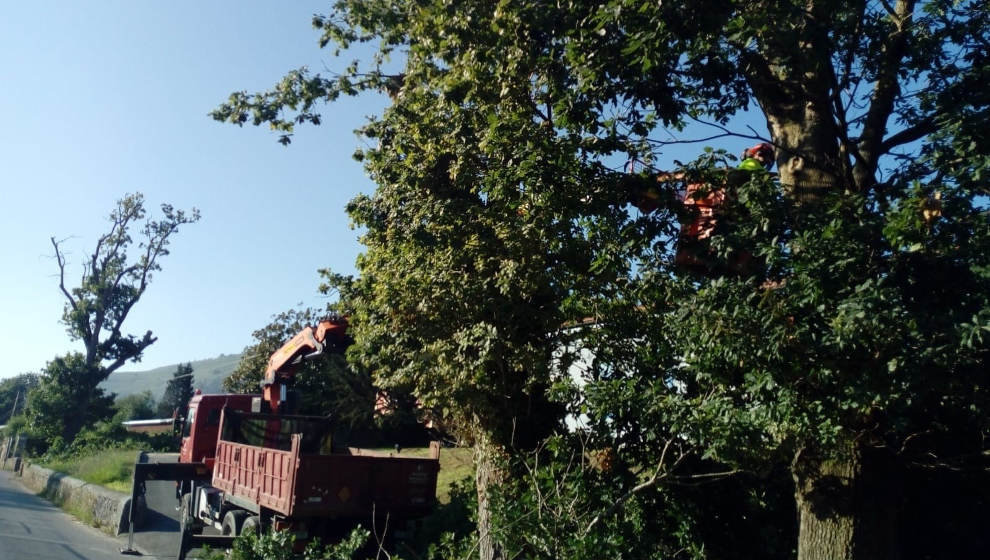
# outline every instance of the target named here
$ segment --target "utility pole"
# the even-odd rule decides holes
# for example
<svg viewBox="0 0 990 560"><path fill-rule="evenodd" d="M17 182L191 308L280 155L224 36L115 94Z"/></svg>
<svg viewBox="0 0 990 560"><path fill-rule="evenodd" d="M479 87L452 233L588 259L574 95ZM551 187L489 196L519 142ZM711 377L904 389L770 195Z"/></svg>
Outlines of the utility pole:
<svg viewBox="0 0 990 560"><path fill-rule="evenodd" d="M22 391L18 391L18 392L15 396L15 401L12 408L10 415L10 418L13 418L16 413L17 404L18 404Z"/></svg>

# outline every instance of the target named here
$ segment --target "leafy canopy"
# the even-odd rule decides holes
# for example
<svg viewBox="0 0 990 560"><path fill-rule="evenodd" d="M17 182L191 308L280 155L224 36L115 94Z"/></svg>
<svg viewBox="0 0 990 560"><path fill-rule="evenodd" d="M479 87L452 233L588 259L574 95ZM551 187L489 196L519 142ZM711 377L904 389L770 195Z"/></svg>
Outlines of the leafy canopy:
<svg viewBox="0 0 990 560"><path fill-rule="evenodd" d="M139 359L144 349L156 340L149 330L141 338L123 333L123 324L133 307L143 295L155 273L161 269L159 259L169 254L170 239L182 225L198 221L200 214L195 208L189 214L168 204L161 204L162 218L143 221L147 215L142 193L133 193L120 199L109 216L110 230L98 238L94 249L83 263L83 270L78 287L66 287L66 260L61 241L51 238L60 273L60 288L67 301L61 318L71 339L82 341L86 349L85 359L89 367L99 366L108 375L130 360ZM140 234L140 241L133 247L135 233Z"/></svg>
<svg viewBox="0 0 990 560"><path fill-rule="evenodd" d="M990 10L984 2L939 0L652 3L633 1L546 3L340 0L329 15L313 18L323 46L373 43L376 52L329 78L297 69L264 94L234 93L213 117L235 123L270 124L287 144L296 124L321 122L318 104L365 91L385 91L393 103L361 131L378 145L358 152L378 188L347 207L366 244L357 279L339 282L343 306L353 317L356 346L351 356L371 368L383 385L411 387L428 405L440 408L477 441L511 451L535 447L550 431L564 432L563 408L586 417L588 449L614 450L643 476L610 479L628 512L654 498L660 484L726 472L760 472L810 449L827 456L855 443L887 450L905 463L953 464L982 451L987 414L988 253L987 174L990 150L987 138ZM764 174L727 184L732 158L712 149L683 170L685 179L656 182L671 135L692 123L710 123L715 137L752 134L732 129L734 116L748 108L764 115L776 153L778 180ZM689 181L732 189L720 226L696 251L717 274L698 275L676 265L679 222L690 218L676 192ZM600 497L586 491L585 530L602 527L600 498L615 490L602 484ZM645 214L632 208L648 192L658 208ZM646 164L639 174L621 170L627 159ZM547 555L536 533L527 552ZM560 373L570 367L580 391Z"/></svg>
<svg viewBox="0 0 990 560"><path fill-rule="evenodd" d="M46 366L39 386L29 397L29 412L38 434L48 443L60 440L70 444L82 428L112 415L112 398L97 386L128 361L138 361L146 348L157 340L149 329L141 338L124 333L124 324L133 307L145 293L154 273L161 269L159 259L169 254L168 248L171 238L182 225L199 221L199 212L194 209L188 214L167 204L161 205L162 219L147 219L143 195L135 192L120 199L109 216L109 231L98 238L94 249L84 261L79 286L69 288L66 283L67 260L62 241L51 238L59 271L59 287L66 300L62 318L70 338L83 342L85 353L74 352L56 358ZM140 240L134 248L134 236L139 236Z"/></svg>

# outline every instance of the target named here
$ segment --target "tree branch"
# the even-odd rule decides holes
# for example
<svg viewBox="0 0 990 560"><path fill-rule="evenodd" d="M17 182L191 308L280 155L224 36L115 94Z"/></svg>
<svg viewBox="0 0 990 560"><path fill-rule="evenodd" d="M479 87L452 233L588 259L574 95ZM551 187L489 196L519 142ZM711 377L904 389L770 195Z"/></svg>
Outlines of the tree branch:
<svg viewBox="0 0 990 560"><path fill-rule="evenodd" d="M583 534L588 535L593 528L603 519L612 515L630 499L640 492L656 485L661 479L666 477L670 471L674 470L689 454L689 451L683 452L671 466L669 470L664 468L666 456L674 440L670 439L666 443L661 453L657 466L652 475L649 479L633 487L622 496L610 507L605 511L595 516L592 520L586 527Z"/></svg>
<svg viewBox="0 0 990 560"><path fill-rule="evenodd" d="M65 288L64 279L65 260L59 249L59 243L55 239L53 235L50 239L55 251L55 254L59 268L59 288L68 300L73 310L77 309L77 303L69 291Z"/></svg>
<svg viewBox="0 0 990 560"><path fill-rule="evenodd" d="M916 141L937 131L938 127L934 118L928 118L885 139L881 144L880 153L887 153L901 145Z"/></svg>
<svg viewBox="0 0 990 560"><path fill-rule="evenodd" d="M745 471L738 469L732 469L732 470L710 473L706 473L691 475L673 475L666 478L672 483L684 484L682 481L699 481L710 480L718 478L725 478Z"/></svg>
<svg viewBox="0 0 990 560"><path fill-rule="evenodd" d="M858 151L848 135L849 126L846 120L846 112L842 103L840 83L833 64L829 63L828 75L831 83L831 96L839 141L840 158L843 174L850 185L854 183L853 171L850 165L848 155L852 154L858 163L864 163ZM848 67L844 72L849 72Z"/></svg>
<svg viewBox="0 0 990 560"><path fill-rule="evenodd" d="M141 340L135 343L135 351L128 356L120 356L113 362L110 365L103 368L107 376L121 367L129 360L139 355L150 345L157 341L157 337L153 336L151 331L147 331Z"/></svg>
<svg viewBox="0 0 990 560"><path fill-rule="evenodd" d="M875 181L876 166L882 153L883 138L888 120L893 111L895 102L901 91L898 74L903 59L906 54L910 35L908 31L916 0L898 0L891 15L895 29L888 37L883 49L870 106L865 119L858 149L862 162L853 167L856 186L859 190L864 190L872 186Z"/></svg>
<svg viewBox="0 0 990 560"><path fill-rule="evenodd" d="M731 130L717 123L705 121L696 117L691 120L693 120L698 123L718 129L721 133L706 137L683 140L658 140L647 138L646 142L654 145L661 146L681 144L691 144L709 141L729 137L742 138L769 142L773 141L757 133L752 127L748 127L751 134L745 134Z"/></svg>

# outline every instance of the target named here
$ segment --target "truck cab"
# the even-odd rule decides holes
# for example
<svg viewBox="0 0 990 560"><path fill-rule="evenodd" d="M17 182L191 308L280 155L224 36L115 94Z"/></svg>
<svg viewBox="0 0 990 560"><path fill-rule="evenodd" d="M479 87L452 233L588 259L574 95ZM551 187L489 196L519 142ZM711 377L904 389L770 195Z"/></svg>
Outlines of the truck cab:
<svg viewBox="0 0 990 560"><path fill-rule="evenodd" d="M260 398L260 395L210 394L202 394L197 391L190 401L183 423L179 462L184 463L202 462L212 467L219 436L221 413L224 407L234 410L250 412L252 399Z"/></svg>

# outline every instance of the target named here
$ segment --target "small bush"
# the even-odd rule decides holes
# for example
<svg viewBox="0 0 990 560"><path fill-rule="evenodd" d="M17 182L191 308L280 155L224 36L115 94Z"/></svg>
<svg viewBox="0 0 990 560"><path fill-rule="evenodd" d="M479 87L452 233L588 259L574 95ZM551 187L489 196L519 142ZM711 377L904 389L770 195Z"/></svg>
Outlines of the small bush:
<svg viewBox="0 0 990 560"><path fill-rule="evenodd" d="M237 537L228 557L223 551L208 550L198 557L204 560L291 560L295 559L308 560L362 560L360 553L369 540L370 532L358 526L351 532L349 536L338 543L325 546L316 539L309 543L301 555L294 554L295 536L287 531L275 531L259 535L247 533ZM391 559L400 560L394 554Z"/></svg>

